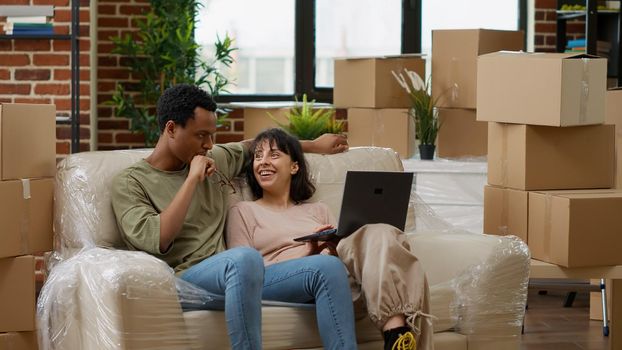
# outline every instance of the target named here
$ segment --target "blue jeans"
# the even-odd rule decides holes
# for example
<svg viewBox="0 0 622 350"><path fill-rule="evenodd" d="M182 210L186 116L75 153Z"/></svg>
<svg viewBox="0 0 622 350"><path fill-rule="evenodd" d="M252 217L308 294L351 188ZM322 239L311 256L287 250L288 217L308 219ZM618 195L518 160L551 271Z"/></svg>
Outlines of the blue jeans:
<svg viewBox="0 0 622 350"><path fill-rule="evenodd" d="M224 307L227 327L232 349L261 349L261 296L263 283L264 269L263 260L259 252L252 248L244 247L238 247L214 255L191 267L182 274L181 278L186 281L198 286L212 294L225 296ZM217 303L212 304L218 308Z"/></svg>
<svg viewBox="0 0 622 350"><path fill-rule="evenodd" d="M299 303L315 302L317 323L322 340L325 349L357 349L352 298L346 268L339 258L327 255L313 255L270 265L265 268L263 291L263 300L269 300Z"/></svg>
<svg viewBox="0 0 622 350"><path fill-rule="evenodd" d="M339 259L333 256L317 255L291 260L266 267L264 272L263 260L255 248L237 247L215 255L188 269L180 278L200 287L213 294L226 296L224 306L231 346L236 349L261 349L261 298L268 300L299 303L315 302L319 330L325 349L356 349L353 309L348 279L345 267Z"/></svg>

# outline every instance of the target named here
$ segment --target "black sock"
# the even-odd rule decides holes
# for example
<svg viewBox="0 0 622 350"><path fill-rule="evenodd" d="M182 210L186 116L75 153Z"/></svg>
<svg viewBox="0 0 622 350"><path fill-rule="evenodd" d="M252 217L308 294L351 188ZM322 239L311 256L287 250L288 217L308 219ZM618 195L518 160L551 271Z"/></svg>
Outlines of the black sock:
<svg viewBox="0 0 622 350"><path fill-rule="evenodd" d="M384 340L384 349L387 350L391 350L392 347L395 342L399 339L400 335L402 335L410 331L410 327L405 326L401 327L393 328L383 332Z"/></svg>

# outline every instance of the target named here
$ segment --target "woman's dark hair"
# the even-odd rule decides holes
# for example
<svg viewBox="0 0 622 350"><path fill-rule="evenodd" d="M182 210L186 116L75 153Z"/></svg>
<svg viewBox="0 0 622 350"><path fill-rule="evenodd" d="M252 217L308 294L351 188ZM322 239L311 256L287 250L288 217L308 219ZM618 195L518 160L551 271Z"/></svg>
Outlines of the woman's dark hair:
<svg viewBox="0 0 622 350"><path fill-rule="evenodd" d="M172 120L176 124L186 127L186 123L189 118L194 118L194 111L196 107L200 107L212 112L216 112L217 106L212 97L205 91L195 85L183 84L180 84L167 88L157 101L157 113L160 132L163 131L168 120Z"/></svg>
<svg viewBox="0 0 622 350"><path fill-rule="evenodd" d="M253 168L254 155L257 146L267 140L272 148L273 147L289 155L293 161L298 163L298 172L292 176L292 180L290 188L290 198L297 204L309 199L314 193L316 189L311 181L307 165L300 142L294 137L288 134L284 130L277 128L272 128L264 131L257 135L250 148L250 155L249 160L246 165L246 177L255 198L258 199L263 197L263 190L255 178Z"/></svg>

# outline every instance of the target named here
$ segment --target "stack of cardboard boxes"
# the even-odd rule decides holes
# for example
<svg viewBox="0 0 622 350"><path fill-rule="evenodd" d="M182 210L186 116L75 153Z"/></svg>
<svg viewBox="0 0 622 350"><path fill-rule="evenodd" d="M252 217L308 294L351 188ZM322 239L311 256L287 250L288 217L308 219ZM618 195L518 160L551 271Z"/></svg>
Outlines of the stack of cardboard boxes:
<svg viewBox="0 0 622 350"><path fill-rule="evenodd" d="M432 92L433 98L438 99L439 116L442 126L439 132L437 142L437 156L444 158L455 158L475 156L485 156L487 152L487 123L476 121L477 59L479 55L502 50L509 50L516 51L524 49L524 33L520 31L509 31L472 29L470 30L433 30L432 35Z"/></svg>
<svg viewBox="0 0 622 350"><path fill-rule="evenodd" d="M348 120L348 141L351 146L375 146L392 148L403 158L411 158L415 152L415 134L414 123L408 112L411 104L408 94L399 84L392 74L404 74L404 69L415 72L425 78L425 60L419 55L402 55L404 56L342 59L335 60L334 98L334 105L338 108L347 108Z"/></svg>
<svg viewBox="0 0 622 350"><path fill-rule="evenodd" d="M36 313L35 258L32 254L52 250L52 229L53 189L55 169L55 105L0 104L0 309L0 349L30 350L37 349L36 328Z"/></svg>
<svg viewBox="0 0 622 350"><path fill-rule="evenodd" d="M566 267L601 266L622 264L622 256L619 252L622 224L622 192L613 189L615 172L615 126L605 124L606 60L585 55L503 52L481 55L478 62L477 120L489 121L488 140L488 185L484 192L484 232L491 234L513 234L527 242L533 258Z"/></svg>

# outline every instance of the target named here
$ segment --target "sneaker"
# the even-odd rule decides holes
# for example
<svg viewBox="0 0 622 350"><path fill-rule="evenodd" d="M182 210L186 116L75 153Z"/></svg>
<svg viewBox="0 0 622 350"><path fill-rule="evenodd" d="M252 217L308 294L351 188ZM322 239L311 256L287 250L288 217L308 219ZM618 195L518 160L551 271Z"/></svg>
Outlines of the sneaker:
<svg viewBox="0 0 622 350"><path fill-rule="evenodd" d="M398 339L394 342L392 348L391 346L391 350L416 350L416 340L414 334L410 331L407 332L399 335Z"/></svg>
<svg viewBox="0 0 622 350"><path fill-rule="evenodd" d="M414 335L410 328L406 327L399 327L384 332L384 337L385 343L384 350L416 350L416 340Z"/></svg>

